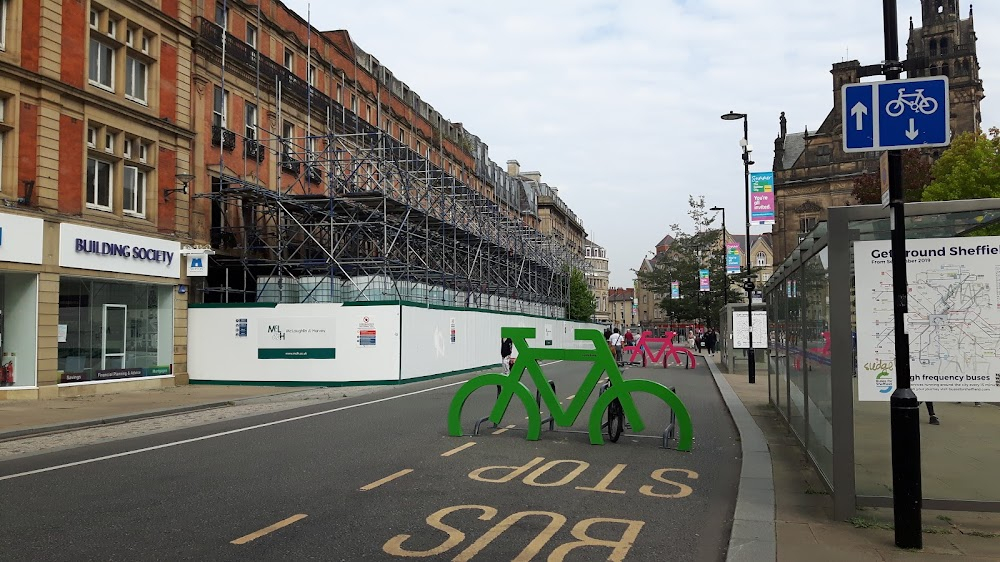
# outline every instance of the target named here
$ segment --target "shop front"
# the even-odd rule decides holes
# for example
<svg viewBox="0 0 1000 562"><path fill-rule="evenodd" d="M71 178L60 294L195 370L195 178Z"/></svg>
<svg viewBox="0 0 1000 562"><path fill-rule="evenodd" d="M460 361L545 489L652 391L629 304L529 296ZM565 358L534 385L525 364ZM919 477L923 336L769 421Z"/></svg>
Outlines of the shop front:
<svg viewBox="0 0 1000 562"><path fill-rule="evenodd" d="M14 398L33 390L37 384L38 312L38 279L43 261L43 239L44 223L42 219L0 211L0 398Z"/></svg>
<svg viewBox="0 0 1000 562"><path fill-rule="evenodd" d="M60 389L59 395L74 394L73 388L112 383L146 383L136 388L170 386L173 376L176 294L181 294L186 285L180 284L182 255L179 242L103 229L63 223L59 229L59 267L56 383ZM76 388L75 393L94 393L99 391ZM99 392L114 392L118 389L102 388Z"/></svg>

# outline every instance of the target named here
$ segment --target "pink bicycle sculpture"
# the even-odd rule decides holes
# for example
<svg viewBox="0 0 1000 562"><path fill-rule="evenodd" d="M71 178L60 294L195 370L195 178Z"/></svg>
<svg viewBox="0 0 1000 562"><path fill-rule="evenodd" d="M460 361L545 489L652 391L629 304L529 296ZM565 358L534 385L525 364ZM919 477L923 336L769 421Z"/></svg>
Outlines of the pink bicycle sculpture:
<svg viewBox="0 0 1000 562"><path fill-rule="evenodd" d="M672 357L677 365L681 365L680 354L687 354L685 368L695 368L696 364L695 355L688 349L675 346L673 342L676 332L669 331L665 332L665 336L661 338L654 338L651 331L644 331L638 340L634 345L623 347L623 353L631 353L629 363L638 364L637 358L641 356L641 366L646 367L647 363L656 364L662 360L664 368L668 367L667 358ZM660 343L659 351L655 351L650 348L651 343Z"/></svg>

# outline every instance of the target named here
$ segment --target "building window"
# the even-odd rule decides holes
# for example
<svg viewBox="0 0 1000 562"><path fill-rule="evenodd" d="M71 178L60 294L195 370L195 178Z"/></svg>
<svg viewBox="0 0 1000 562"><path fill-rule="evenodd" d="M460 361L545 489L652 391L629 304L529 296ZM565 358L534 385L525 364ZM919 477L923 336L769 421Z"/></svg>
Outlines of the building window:
<svg viewBox="0 0 1000 562"><path fill-rule="evenodd" d="M309 64L308 75L308 81L310 86L316 87L317 71L316 67L312 64Z"/></svg>
<svg viewBox="0 0 1000 562"><path fill-rule="evenodd" d="M257 28L253 25L247 22L246 33L246 43L255 49L257 48L258 34Z"/></svg>
<svg viewBox="0 0 1000 562"><path fill-rule="evenodd" d="M87 134L87 143L88 147L96 149L97 147L97 130L92 127L88 127Z"/></svg>
<svg viewBox="0 0 1000 562"><path fill-rule="evenodd" d="M224 29L227 29L228 19L228 8L221 2L217 2L215 8L215 23L219 25Z"/></svg>
<svg viewBox="0 0 1000 562"><path fill-rule="evenodd" d="M0 50L6 50L6 32L8 8L9 0L0 0Z"/></svg>
<svg viewBox="0 0 1000 562"><path fill-rule="evenodd" d="M112 211L112 201L111 197L112 189L112 174L113 164L109 162L104 161L93 158L88 158L86 194L88 206L94 208L107 211Z"/></svg>
<svg viewBox="0 0 1000 562"><path fill-rule="evenodd" d="M134 166L125 165L124 170L123 193L123 211L127 213L139 216L144 216L145 212L146 182L146 172Z"/></svg>
<svg viewBox="0 0 1000 562"><path fill-rule="evenodd" d="M245 106L245 138L255 140L257 136L256 132L258 123L257 118L257 109L254 104L246 103Z"/></svg>
<svg viewBox="0 0 1000 562"><path fill-rule="evenodd" d="M369 123L373 123L372 116L372 107L370 104L366 104L366 121Z"/></svg>
<svg viewBox="0 0 1000 562"><path fill-rule="evenodd" d="M398 129L400 143L404 144L405 146L406 142L406 134L402 126L401 128L401 125Z"/></svg>
<svg viewBox="0 0 1000 562"><path fill-rule="evenodd" d="M220 86L214 86L213 105L213 127L226 128L227 120L228 92L223 90Z"/></svg>
<svg viewBox="0 0 1000 562"><path fill-rule="evenodd" d="M948 54L949 43L948 38L941 38L939 45L940 45L940 55L944 55Z"/></svg>
<svg viewBox="0 0 1000 562"><path fill-rule="evenodd" d="M762 252L758 252L757 257L756 264L758 267L762 267L767 265L767 261L765 252L761 251Z"/></svg>
<svg viewBox="0 0 1000 562"><path fill-rule="evenodd" d="M126 57L126 61L125 92L126 98L145 104L147 103L147 65L131 57Z"/></svg>
<svg viewBox="0 0 1000 562"><path fill-rule="evenodd" d="M816 217L804 217L799 219L800 225L800 233L807 233L813 229L816 224Z"/></svg>
<svg viewBox="0 0 1000 562"><path fill-rule="evenodd" d="M289 71L294 73L294 53L289 47L285 46L284 49L284 67Z"/></svg>
<svg viewBox="0 0 1000 562"><path fill-rule="evenodd" d="M342 85L338 84L337 83L336 90L336 102L342 104L343 100L342 99Z"/></svg>
<svg viewBox="0 0 1000 562"><path fill-rule="evenodd" d="M92 38L90 42L89 65L89 77L90 83L110 91L114 91L113 83L114 71L114 63L115 53L112 47L102 42Z"/></svg>
<svg viewBox="0 0 1000 562"><path fill-rule="evenodd" d="M282 126L282 140L283 154L286 160L290 159L293 155L292 146L292 139L295 134L294 124L286 121Z"/></svg>

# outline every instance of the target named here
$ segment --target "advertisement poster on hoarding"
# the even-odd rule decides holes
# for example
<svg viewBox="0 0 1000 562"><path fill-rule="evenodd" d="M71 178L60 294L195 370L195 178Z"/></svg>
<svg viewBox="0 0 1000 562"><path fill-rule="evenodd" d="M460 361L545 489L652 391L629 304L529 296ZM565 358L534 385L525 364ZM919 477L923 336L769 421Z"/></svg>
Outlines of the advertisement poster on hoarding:
<svg viewBox="0 0 1000 562"><path fill-rule="evenodd" d="M727 248L726 255L726 273L728 274L739 273L741 268L741 261L740 248L739 244L730 243L725 247Z"/></svg>
<svg viewBox="0 0 1000 562"><path fill-rule="evenodd" d="M751 224L758 225L770 225L775 223L774 178L773 172L756 172L750 174L751 202Z"/></svg>
<svg viewBox="0 0 1000 562"><path fill-rule="evenodd" d="M700 283L699 288L701 292L709 292L710 290L709 269L701 269L699 272L699 279Z"/></svg>
<svg viewBox="0 0 1000 562"><path fill-rule="evenodd" d="M984 237L906 240L908 304L905 326L909 341L909 360L912 389L920 401L1000 402L1000 364L996 334L1000 332L1000 285L996 282L1000 271L1000 236ZM891 242L887 241L855 241L854 247L857 320L858 399L862 401L888 401L896 386L896 371Z"/></svg>
<svg viewBox="0 0 1000 562"><path fill-rule="evenodd" d="M258 359L335 359L334 319L317 317L288 317L286 318L269 318L258 322Z"/></svg>
<svg viewBox="0 0 1000 562"><path fill-rule="evenodd" d="M679 281L671 281L671 299L675 300L680 298L679 291Z"/></svg>
<svg viewBox="0 0 1000 562"><path fill-rule="evenodd" d="M358 327L357 345L362 348L367 347L372 347L376 346L377 338L377 334L375 322L368 316L362 316L359 322Z"/></svg>

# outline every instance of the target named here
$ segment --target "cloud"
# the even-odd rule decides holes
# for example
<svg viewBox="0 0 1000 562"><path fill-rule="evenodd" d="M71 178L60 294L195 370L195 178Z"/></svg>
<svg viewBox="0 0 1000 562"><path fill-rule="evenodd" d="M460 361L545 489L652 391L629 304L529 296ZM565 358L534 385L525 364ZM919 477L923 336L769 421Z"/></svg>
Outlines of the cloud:
<svg viewBox="0 0 1000 562"><path fill-rule="evenodd" d="M830 71L832 63L853 59L872 65L884 59L880 5L867 0L812 2L713 0L582 0L479 2L398 0L393 2L312 2L311 21L318 29L347 29L354 40L451 121L459 122L490 146L490 158L501 164L517 158L524 169L538 170L582 220L592 240L608 249L612 285L628 287L644 254L669 231L670 223L691 224L686 215L688 194L704 195L708 204L726 206L730 218L744 216L743 173L738 142L743 133L739 124L718 119L729 109L748 114L756 171L770 170L780 111L787 112L789 131L816 130L831 108L834 94ZM980 34L978 49L985 87L1000 83L1000 61L990 55L1000 51L1000 36L982 32L1000 24L1000 2L976 5L975 21ZM911 14L920 26L920 1L902 0L898 3L902 58ZM991 96L983 102L984 126L1000 124ZM306 0L285 0L287 5L306 16ZM741 232L740 220L730 220L729 229Z"/></svg>

